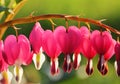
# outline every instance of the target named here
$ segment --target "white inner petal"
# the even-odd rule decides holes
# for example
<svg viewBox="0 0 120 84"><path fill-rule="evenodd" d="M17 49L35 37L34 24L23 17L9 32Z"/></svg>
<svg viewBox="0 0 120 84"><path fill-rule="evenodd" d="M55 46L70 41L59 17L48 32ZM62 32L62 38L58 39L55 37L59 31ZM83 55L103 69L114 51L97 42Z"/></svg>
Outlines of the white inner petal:
<svg viewBox="0 0 120 84"><path fill-rule="evenodd" d="M55 62L55 71L59 70L58 69L59 64L58 59L59 58L55 58L54 60L53 58L53 62L51 59L50 65L52 66L52 63ZM57 74L56 73L56 75L57 75Z"/></svg>
<svg viewBox="0 0 120 84"><path fill-rule="evenodd" d="M19 82L17 83L20 83L22 79L23 71L22 67L21 66L17 66L17 64L14 68L14 74L16 79L19 79L15 81Z"/></svg>
<svg viewBox="0 0 120 84"><path fill-rule="evenodd" d="M117 61L115 61L114 65L116 72L117 70L118 67L117 66Z"/></svg>
<svg viewBox="0 0 120 84"><path fill-rule="evenodd" d="M33 61L35 65L35 68L38 70L40 70L42 66L45 61L45 54L44 56L42 48L41 46L40 51L38 54L33 54Z"/></svg>
<svg viewBox="0 0 120 84"><path fill-rule="evenodd" d="M7 71L9 83L11 83L11 81L13 77L12 73L8 70Z"/></svg>
<svg viewBox="0 0 120 84"><path fill-rule="evenodd" d="M90 59L90 69L92 69L93 65L92 59Z"/></svg>
<svg viewBox="0 0 120 84"><path fill-rule="evenodd" d="M55 61L55 70L57 71L59 65L58 60L58 58L56 58Z"/></svg>
<svg viewBox="0 0 120 84"><path fill-rule="evenodd" d="M68 71L70 66L71 60L69 53L67 56L67 71Z"/></svg>
<svg viewBox="0 0 120 84"><path fill-rule="evenodd" d="M0 82L3 78L3 77L1 73L0 74Z"/></svg>
<svg viewBox="0 0 120 84"><path fill-rule="evenodd" d="M74 53L72 59L73 57L73 62L75 59L75 55Z"/></svg>
<svg viewBox="0 0 120 84"><path fill-rule="evenodd" d="M70 64L71 62L70 55L67 55L67 64Z"/></svg>
<svg viewBox="0 0 120 84"><path fill-rule="evenodd" d="M81 60L81 55L80 54L76 55L78 56L77 59L77 66L80 64ZM75 54L73 54L73 62L75 59Z"/></svg>
<svg viewBox="0 0 120 84"><path fill-rule="evenodd" d="M82 55L78 54L77 65L79 65L81 61L81 56Z"/></svg>

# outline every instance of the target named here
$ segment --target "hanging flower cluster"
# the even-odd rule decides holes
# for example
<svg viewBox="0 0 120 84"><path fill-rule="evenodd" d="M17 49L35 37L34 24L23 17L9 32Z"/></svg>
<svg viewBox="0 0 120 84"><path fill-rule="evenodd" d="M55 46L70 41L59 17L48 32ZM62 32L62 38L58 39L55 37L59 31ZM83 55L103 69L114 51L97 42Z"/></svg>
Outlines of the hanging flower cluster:
<svg viewBox="0 0 120 84"><path fill-rule="evenodd" d="M79 28L75 26L70 26L67 28L66 28L63 26L59 26L55 28L56 29L52 31L50 30L44 30L41 26L39 22L36 22L29 36L29 40L25 35L17 35L19 36L11 35L7 36L3 43L2 39L0 42L0 72L7 71L9 66L15 65L14 72L14 73L16 81L20 82L22 77L23 71L21 65L27 65L31 63L33 59L33 61L37 70L40 70L45 60L45 57L44 52L50 59L50 71L52 75L56 75L59 74L59 60L58 60L61 53L65 54L64 55L64 60L62 68L63 68L64 72L66 72L70 73L74 67L75 71L76 70L80 67L81 57L81 53L87 59L86 72L89 76L90 75L93 73L93 64L92 60L98 53L99 59L97 66L98 69L101 74L103 75L107 74L108 70L107 60L108 61L115 53L116 59L115 65L116 67L116 71L119 77L120 75L120 45L119 41L116 42L112 37L110 32L106 31L101 31L95 30L91 32L86 26L82 26Z"/></svg>

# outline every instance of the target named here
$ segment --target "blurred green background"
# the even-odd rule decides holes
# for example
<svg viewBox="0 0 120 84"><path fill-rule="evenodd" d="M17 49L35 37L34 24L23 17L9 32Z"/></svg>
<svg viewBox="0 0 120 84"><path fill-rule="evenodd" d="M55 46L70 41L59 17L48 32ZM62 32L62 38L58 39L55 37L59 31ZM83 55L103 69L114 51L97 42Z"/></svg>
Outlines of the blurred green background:
<svg viewBox="0 0 120 84"><path fill-rule="evenodd" d="M80 17L82 17L100 20L103 19L108 19L102 23L104 23L108 25L118 29L119 31L120 23L120 0L28 0L25 4L17 14L14 19L28 16L33 12L34 12L33 16L45 14L61 14L76 15L80 15ZM93 59L94 65L94 74L89 77L88 77L85 72L86 60L82 55L82 59L80 67L78 71L73 70L72 73L69 74L65 73L61 70L61 74L59 76L55 77L51 76L49 72L49 67L50 63L48 62L51 60L47 59L42 68L40 71L35 70L33 63L31 65L27 66L23 66L24 68L24 80L25 80L31 84L73 84L94 84L92 83L100 84L104 83L105 84L119 84L120 80L120 79L116 74L114 67L114 63L115 59L113 56L112 58L108 63L109 67L109 71L107 75L106 76L102 76L98 71L96 67L98 60L98 56L97 56ZM30 24L25 24L17 25L15 26L22 28L19 32L21 35L21 33L27 35L25 36L29 36L29 34L34 24L35 23L28 23ZM46 21L48 20L44 21L40 21L41 24L44 29L52 29L50 21ZM58 20L53 20L57 25L57 26L61 25L65 25L65 21L64 20L60 20L56 19ZM9 28L6 32L4 36L4 39L8 34L12 34L15 33L13 29L11 28ZM59 61L60 63L60 68L62 67L63 57L61 54ZM77 22L71 21L69 21L69 25L77 25ZM92 26L91 24L91 29L98 29L101 28L93 25ZM116 35L112 33L114 38L116 39L117 35Z"/></svg>

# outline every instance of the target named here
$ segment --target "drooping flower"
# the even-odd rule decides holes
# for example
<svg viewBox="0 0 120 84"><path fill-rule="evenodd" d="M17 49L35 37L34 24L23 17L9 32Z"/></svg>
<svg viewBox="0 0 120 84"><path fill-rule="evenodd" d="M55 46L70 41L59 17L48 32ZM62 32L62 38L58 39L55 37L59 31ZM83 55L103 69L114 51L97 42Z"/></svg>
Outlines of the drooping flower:
<svg viewBox="0 0 120 84"><path fill-rule="evenodd" d="M61 51L59 46L58 45L57 41L56 41L54 32L51 31L51 30L47 30L44 32L43 39L43 44L42 42L43 49L47 55L51 58L51 69L50 70L52 75L55 75L59 73L59 69L58 66L59 66L58 59L59 54L60 56Z"/></svg>
<svg viewBox="0 0 120 84"><path fill-rule="evenodd" d="M22 35L20 35L17 37L13 35L10 35L5 39L4 44L4 56L3 54L4 60L5 60L7 64L11 65L15 65L14 72L15 76L17 81L20 82L22 77L23 71L23 70L21 66L22 65L27 65L31 63L33 54L32 54L29 41L26 36Z"/></svg>
<svg viewBox="0 0 120 84"><path fill-rule="evenodd" d="M106 61L110 59L115 53L115 49L116 41L113 39L110 47L108 51L104 54L104 58Z"/></svg>
<svg viewBox="0 0 120 84"><path fill-rule="evenodd" d="M2 39L0 42L0 75L2 78L0 80L0 84L7 84L11 83L12 75L10 71L8 69L8 65L4 60L3 58L4 46Z"/></svg>
<svg viewBox="0 0 120 84"><path fill-rule="evenodd" d="M111 58L114 53L114 46L115 42L112 38L111 34L107 31L101 32L97 30L96 30L92 32L91 36L92 44L94 48L99 55L99 59L97 67L99 71L100 71L102 75L104 75L108 72L107 61Z"/></svg>
<svg viewBox="0 0 120 84"><path fill-rule="evenodd" d="M39 22L36 22L33 28L33 29L30 34L29 39L32 46L33 52L34 52L33 57L33 61L37 70L41 70L40 69L43 64L45 60L45 57L43 53L42 44L42 36L44 32L44 31L41 26Z"/></svg>
<svg viewBox="0 0 120 84"><path fill-rule="evenodd" d="M76 50L74 51L73 58L73 66L76 71L78 68L79 68L81 59L81 55L80 55L83 43L84 43L84 40L88 39L90 36L90 32L86 26L82 26L81 28L80 26L79 33L80 31L79 36L79 45L78 45Z"/></svg>
<svg viewBox="0 0 120 84"><path fill-rule="evenodd" d="M3 58L3 54L2 53L4 52L4 48L3 41L0 41L0 72L5 71L8 69L8 64L5 62Z"/></svg>
<svg viewBox="0 0 120 84"><path fill-rule="evenodd" d="M81 51L84 57L85 56L88 60L88 62L86 67L86 71L88 75L91 75L93 72L93 65L92 60L95 55L96 55L96 51L95 51L91 42L90 36L89 38L85 38L83 44L82 42Z"/></svg>
<svg viewBox="0 0 120 84"><path fill-rule="evenodd" d="M80 27L79 31L80 29L80 36L79 37L80 41L79 45L75 51L76 53L80 53L81 51L81 47L84 42L84 39L86 39L90 38L90 33L89 29L85 26L81 26L83 27Z"/></svg>
<svg viewBox="0 0 120 84"><path fill-rule="evenodd" d="M66 28L64 26L60 26L56 28L54 32L58 43L61 49L65 56L64 55L64 60L63 67L64 71L69 73L70 71L71 73L72 68L72 64L71 60L70 55L74 53L74 52L77 48L80 42L79 37L79 35L80 33L78 28L74 26L70 26L66 31ZM76 60L76 59L77 58L73 59Z"/></svg>
<svg viewBox="0 0 120 84"><path fill-rule="evenodd" d="M117 42L115 46L115 55L116 59L115 64L116 71L118 76L120 76L120 42Z"/></svg>

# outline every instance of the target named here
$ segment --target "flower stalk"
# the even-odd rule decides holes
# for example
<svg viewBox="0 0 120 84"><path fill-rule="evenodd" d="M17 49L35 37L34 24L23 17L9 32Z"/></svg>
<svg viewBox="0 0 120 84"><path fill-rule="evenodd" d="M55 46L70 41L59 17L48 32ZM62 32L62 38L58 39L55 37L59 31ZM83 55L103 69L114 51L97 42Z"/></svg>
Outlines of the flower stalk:
<svg viewBox="0 0 120 84"><path fill-rule="evenodd" d="M120 35L120 31L119 31L114 28L102 23L101 21L97 20L90 19L86 18L80 18L76 16L67 15L57 14L49 14L45 15L35 16L30 17L32 16L28 17L20 18L13 20L7 21L1 24L0 25L0 39L1 39L5 31L3 31L5 27L6 28L10 26L20 24L29 23L41 20L47 20L51 18L54 19L61 18L62 19L73 20L83 22L91 23L101 27L109 30L119 35Z"/></svg>

